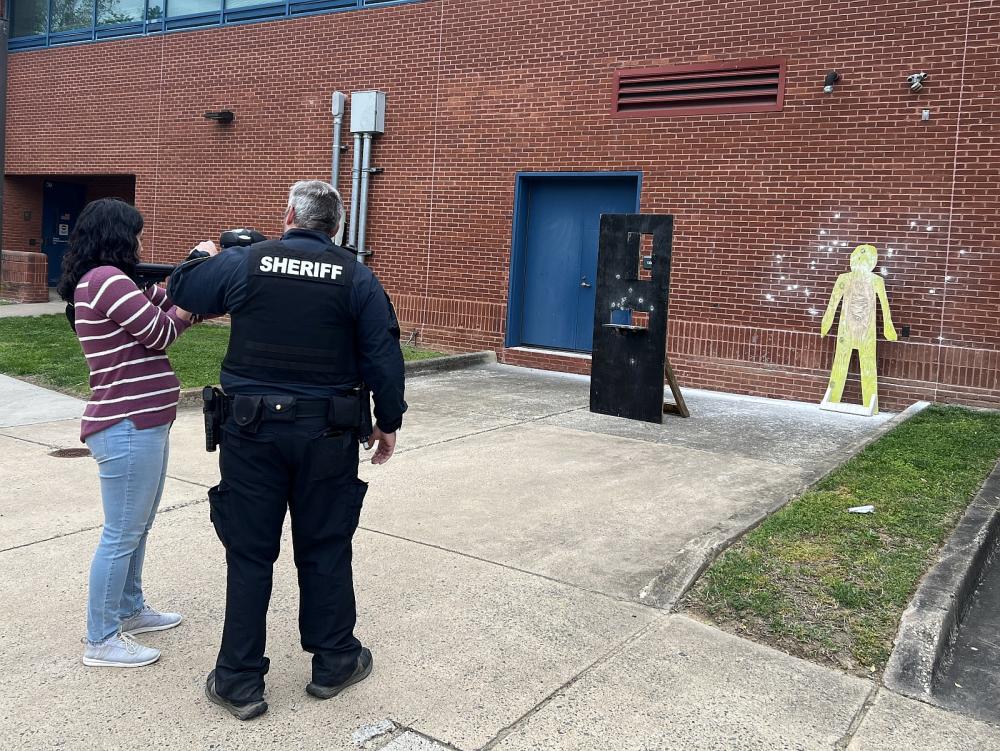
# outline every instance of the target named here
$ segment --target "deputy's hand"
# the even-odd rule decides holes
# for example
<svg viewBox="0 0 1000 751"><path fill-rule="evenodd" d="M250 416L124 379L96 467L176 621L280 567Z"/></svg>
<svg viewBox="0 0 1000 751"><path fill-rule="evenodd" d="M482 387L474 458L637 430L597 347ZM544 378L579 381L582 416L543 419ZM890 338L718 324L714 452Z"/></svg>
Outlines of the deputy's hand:
<svg viewBox="0 0 1000 751"><path fill-rule="evenodd" d="M203 241L196 246L194 249L207 253L212 257L220 252L214 241Z"/></svg>
<svg viewBox="0 0 1000 751"><path fill-rule="evenodd" d="M390 459L394 452L396 441L396 432L388 433L384 433L376 426L373 431L371 438L372 442L377 442L377 448L371 459L371 463L378 465L386 463Z"/></svg>

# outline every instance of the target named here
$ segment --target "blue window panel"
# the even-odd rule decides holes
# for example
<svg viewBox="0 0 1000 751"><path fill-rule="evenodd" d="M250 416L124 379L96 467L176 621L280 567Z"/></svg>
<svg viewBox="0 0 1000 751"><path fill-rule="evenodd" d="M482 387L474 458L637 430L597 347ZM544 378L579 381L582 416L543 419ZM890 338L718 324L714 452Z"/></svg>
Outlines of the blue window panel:
<svg viewBox="0 0 1000 751"><path fill-rule="evenodd" d="M259 4L251 5L247 7L234 6L234 3L227 3L227 7L224 19L226 23L242 22L259 19L265 19L286 15L287 5L283 2L276 4L269 4L263 5Z"/></svg>
<svg viewBox="0 0 1000 751"><path fill-rule="evenodd" d="M307 0L303 2L289 2L289 15L295 15L320 12L326 10L331 10L357 7L357 0Z"/></svg>
<svg viewBox="0 0 1000 751"><path fill-rule="evenodd" d="M220 13L213 13L211 14L199 14L166 19L166 30L177 30L195 28L220 24Z"/></svg>
<svg viewBox="0 0 1000 751"><path fill-rule="evenodd" d="M81 29L65 32L54 32L49 35L49 45L57 45L75 43L82 41L90 41L93 37L93 29Z"/></svg>
<svg viewBox="0 0 1000 751"><path fill-rule="evenodd" d="M132 24L143 21L146 11L146 0L100 0L97 4L97 15L96 22L98 26L103 26Z"/></svg>
<svg viewBox="0 0 1000 751"><path fill-rule="evenodd" d="M99 0L100 5L94 0L53 0L52 24L49 19L49 0L8 0L11 22L11 37L8 41L8 49L12 51L43 48L52 45L76 44L126 36L146 35L231 24L240 24L259 20L399 5L423 0L294 0L286 2L251 0L228 0L223 10L223 0ZM163 18L166 5L167 19ZM141 17L145 10L145 22Z"/></svg>
<svg viewBox="0 0 1000 751"><path fill-rule="evenodd" d="M49 20L50 36L54 36L58 33L88 28L93 26L94 3L87 0L52 0L49 7Z"/></svg>
<svg viewBox="0 0 1000 751"><path fill-rule="evenodd" d="M28 37L36 40L40 36L44 41L44 36L48 28L49 0L11 0L8 6L8 16L11 20L10 37Z"/></svg>
<svg viewBox="0 0 1000 751"><path fill-rule="evenodd" d="M9 42L9 50L13 51L23 49L33 49L46 46L46 35L42 34L39 35L27 36L11 39Z"/></svg>
<svg viewBox="0 0 1000 751"><path fill-rule="evenodd" d="M102 39L113 38L132 35L140 35L144 33L145 25L141 22L138 23L117 25L101 26L96 29L96 39Z"/></svg>
<svg viewBox="0 0 1000 751"><path fill-rule="evenodd" d="M167 0L166 7L166 14L168 19L213 14L217 17L221 10L222 6L221 0Z"/></svg>

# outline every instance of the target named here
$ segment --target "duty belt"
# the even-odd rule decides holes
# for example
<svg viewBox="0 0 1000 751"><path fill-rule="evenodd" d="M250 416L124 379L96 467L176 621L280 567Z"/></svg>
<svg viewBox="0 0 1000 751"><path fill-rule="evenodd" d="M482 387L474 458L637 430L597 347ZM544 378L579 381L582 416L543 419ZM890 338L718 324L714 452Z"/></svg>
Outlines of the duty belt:
<svg viewBox="0 0 1000 751"><path fill-rule="evenodd" d="M206 448L212 452L219 441L221 425L230 419L246 432L255 433L262 423L293 423L298 420L323 418L330 429L354 431L362 442L367 443L373 431L369 391L364 386L349 394L321 399L308 399L287 395L226 395L216 388L206 387L203 393L206 428Z"/></svg>
<svg viewBox="0 0 1000 751"><path fill-rule="evenodd" d="M345 396L332 396L326 399L308 399L287 395L244 395L226 396L227 407L226 411L241 428L252 430L262 422L287 423L302 419L324 418L329 427L343 429L356 429L362 426L362 402L359 393Z"/></svg>

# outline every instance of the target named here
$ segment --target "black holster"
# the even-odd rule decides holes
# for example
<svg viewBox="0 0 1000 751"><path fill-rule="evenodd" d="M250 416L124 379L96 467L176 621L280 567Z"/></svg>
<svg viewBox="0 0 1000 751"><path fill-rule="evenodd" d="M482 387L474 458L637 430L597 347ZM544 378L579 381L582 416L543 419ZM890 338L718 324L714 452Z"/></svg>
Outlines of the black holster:
<svg viewBox="0 0 1000 751"><path fill-rule="evenodd" d="M225 418L225 411L226 399L222 391L215 387L207 386L202 390L204 423L205 427L206 447L207 452L214 452L220 443L221 431L222 424Z"/></svg>
<svg viewBox="0 0 1000 751"><path fill-rule="evenodd" d="M352 390L349 395L330 397L328 420L331 428L336 429L348 429L355 432L359 441L364 444L368 444L373 431L370 391L366 386L362 385Z"/></svg>

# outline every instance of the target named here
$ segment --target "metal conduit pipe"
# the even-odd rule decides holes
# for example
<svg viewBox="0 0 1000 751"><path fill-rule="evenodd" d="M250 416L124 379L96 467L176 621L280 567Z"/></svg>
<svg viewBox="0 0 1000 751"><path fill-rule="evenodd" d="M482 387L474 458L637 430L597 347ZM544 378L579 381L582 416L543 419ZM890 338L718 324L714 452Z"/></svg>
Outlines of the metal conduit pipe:
<svg viewBox="0 0 1000 751"><path fill-rule="evenodd" d="M0 246L2 246L3 228L3 204L5 189L5 157L6 109L8 70L8 37L9 33L8 18L0 18ZM0 279L2 276L2 252L0 252Z"/></svg>
<svg viewBox="0 0 1000 751"><path fill-rule="evenodd" d="M366 229L368 202L368 196L371 168L372 133L365 133L361 135L363 139L360 193L357 241L357 261L363 264L366 254Z"/></svg>
<svg viewBox="0 0 1000 751"><path fill-rule="evenodd" d="M332 96L333 134L332 159L332 178L331 183L335 189L339 189L340 166L342 131L342 127L345 109L346 96L341 91L335 91Z"/></svg>
<svg viewBox="0 0 1000 751"><path fill-rule="evenodd" d="M348 245L357 248L358 220L362 169L361 165L362 155L362 137L360 133L354 133L354 144L352 178L351 211L350 222L348 232Z"/></svg>

